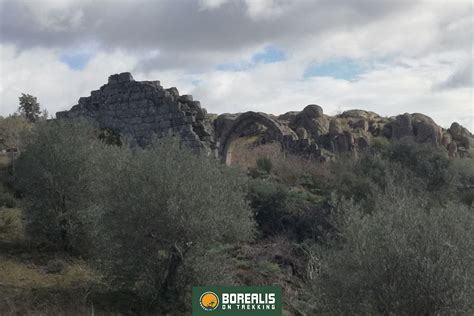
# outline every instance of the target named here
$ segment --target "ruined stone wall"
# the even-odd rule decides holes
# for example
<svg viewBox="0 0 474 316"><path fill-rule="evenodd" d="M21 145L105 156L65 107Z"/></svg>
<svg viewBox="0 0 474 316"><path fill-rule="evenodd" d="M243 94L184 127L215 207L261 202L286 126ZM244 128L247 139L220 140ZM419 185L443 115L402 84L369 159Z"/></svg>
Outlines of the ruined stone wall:
<svg viewBox="0 0 474 316"><path fill-rule="evenodd" d="M201 108L199 101L194 101L191 95L184 95L180 96L176 88L165 89L161 86L159 81L135 81L130 73L121 73L109 77L108 82L99 89L92 91L90 96L80 98L77 105L73 106L69 111L58 112L56 115L58 119L79 117L86 117L97 123L101 128L110 129L131 142L143 146L149 144L155 135L159 137L168 136L179 136L185 144L197 151L203 150L209 153L215 153L216 149L210 125L205 121L206 115L206 110Z"/></svg>
<svg viewBox="0 0 474 316"><path fill-rule="evenodd" d="M208 115L198 102L189 95L180 96L176 88L163 89L158 81L135 81L129 72L110 76L108 82L98 90L92 91L90 96L81 98L71 110L57 113L57 118L88 117L102 128L113 130L122 137L143 147L151 142L154 136L179 136L182 141L192 149L219 157L226 162L232 154L232 142L243 137L253 138L256 146L273 142L279 143L284 151L310 158L325 160L341 153L357 153L369 147L379 138L390 140L398 140L409 138L418 143L426 143L445 148L451 157L468 155L474 146L474 137L468 130L456 123L448 129L441 128L431 118L419 113L399 115L395 117L383 117L373 112L358 110L349 110L339 115L331 116L324 114L321 107L314 104L306 106L302 111L285 113L279 116L262 113L250 112L234 114Z"/></svg>

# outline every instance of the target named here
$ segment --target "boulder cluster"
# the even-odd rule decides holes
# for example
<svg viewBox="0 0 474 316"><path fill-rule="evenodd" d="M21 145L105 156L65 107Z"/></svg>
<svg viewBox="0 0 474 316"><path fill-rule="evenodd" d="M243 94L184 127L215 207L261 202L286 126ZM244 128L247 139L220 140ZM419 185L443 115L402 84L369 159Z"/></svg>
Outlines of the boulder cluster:
<svg viewBox="0 0 474 316"><path fill-rule="evenodd" d="M71 110L56 113L58 119L81 117L86 117L97 123L100 128L111 130L126 139L141 146L147 146L154 137L179 136L184 143L196 151L202 151L225 159L231 144L236 138L252 136L257 143L279 142L283 150L297 154L323 160L329 159L337 154L348 153L355 154L366 149L378 141L410 139L416 142L445 147L451 157L466 156L474 146L474 137L468 130L457 123L453 123L449 129L444 129L437 125L431 118L419 113L399 115L395 117L383 117L373 112L361 110L350 110L334 116L325 115L320 105L311 104L299 112L289 112L278 116L262 113L249 112L234 114L211 115L190 95L180 95L176 88L163 89L159 81L135 81L130 73L122 73L110 76L108 82L98 90L92 91L90 97L82 97Z"/></svg>
<svg viewBox="0 0 474 316"><path fill-rule="evenodd" d="M308 139L312 142L317 144L319 148L334 154L349 152L355 153L368 147L378 140L396 140L409 139L418 143L431 144L435 146L441 146L447 149L451 157L464 156L474 147L474 137L468 130L457 123L453 123L449 129L444 129L439 126L428 116L417 113L410 114L406 113L393 117L383 117L373 112L361 110L348 110L339 115L333 116L324 115L321 107L313 104L306 107L300 112L289 112L278 117L280 121L285 121L297 134L300 139Z"/></svg>

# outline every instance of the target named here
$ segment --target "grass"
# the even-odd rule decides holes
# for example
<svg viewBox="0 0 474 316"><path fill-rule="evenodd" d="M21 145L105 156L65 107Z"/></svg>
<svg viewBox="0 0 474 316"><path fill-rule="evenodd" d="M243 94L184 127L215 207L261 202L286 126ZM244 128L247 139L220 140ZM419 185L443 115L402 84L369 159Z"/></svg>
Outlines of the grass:
<svg viewBox="0 0 474 316"><path fill-rule="evenodd" d="M314 205L321 205L325 202L327 198L325 195L321 194L316 194L312 192L309 191L303 187L291 187L289 191L291 196L296 199L299 200L304 200L313 204Z"/></svg>
<svg viewBox="0 0 474 316"><path fill-rule="evenodd" d="M37 265L30 262L22 262L16 259L8 258L3 258L0 262L0 285L3 287L10 287L26 289L53 288L57 289L78 288L89 285L95 278L94 274L87 266L84 262L78 261L68 262L61 273L48 273L46 267L42 265Z"/></svg>
<svg viewBox="0 0 474 316"><path fill-rule="evenodd" d="M10 158L9 154L1 153L0 154L0 169L4 169L7 168L10 162Z"/></svg>
<svg viewBox="0 0 474 316"><path fill-rule="evenodd" d="M25 234L22 213L21 209L15 208L0 208L0 243L13 242L25 242Z"/></svg>
<svg viewBox="0 0 474 316"><path fill-rule="evenodd" d="M25 234L24 216L21 208L0 208L0 229L1 227L2 219L10 223L0 230L0 315L36 315L40 316L61 315L122 315L118 311L128 311L133 304L138 305L128 293L123 294L109 288L102 281L101 275L97 274L86 261L59 251L31 242Z"/></svg>
<svg viewBox="0 0 474 316"><path fill-rule="evenodd" d="M99 282L100 278L83 260L71 257L66 254L37 246L30 242L26 236L23 213L20 208L12 208L2 207L0 211L0 315L86 315L91 314L91 305L88 298L92 290L102 286ZM59 269L54 272L51 268L52 264L59 265Z"/></svg>
<svg viewBox="0 0 474 316"><path fill-rule="evenodd" d="M229 149L227 161L228 164L236 165L240 166L244 170L255 167L258 159L264 157L271 157L280 153L281 151L280 145L276 143L259 144L259 140L258 136L247 136L238 138L233 141Z"/></svg>
<svg viewBox="0 0 474 316"><path fill-rule="evenodd" d="M468 152L468 156L469 158L473 158L474 160L474 148L471 148Z"/></svg>

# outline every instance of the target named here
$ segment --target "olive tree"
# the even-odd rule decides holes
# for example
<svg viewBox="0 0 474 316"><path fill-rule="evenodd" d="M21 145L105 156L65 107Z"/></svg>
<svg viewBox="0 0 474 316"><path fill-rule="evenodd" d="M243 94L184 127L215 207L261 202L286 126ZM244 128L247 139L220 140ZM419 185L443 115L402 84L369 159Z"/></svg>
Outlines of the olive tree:
<svg viewBox="0 0 474 316"><path fill-rule="evenodd" d="M27 146L18 159L16 175L17 181L17 188L24 196L26 206L25 213L27 224L27 230L32 238L41 241L46 241L58 247L68 251L86 251L89 247L86 236L82 216L93 201L91 199L91 193L94 189L94 180L95 175L92 171L94 156L104 145L97 140L97 131L85 121L74 121L56 120L49 122L38 122L34 127Z"/></svg>
<svg viewBox="0 0 474 316"><path fill-rule="evenodd" d="M312 312L317 314L340 315L427 315L470 314L474 312L474 215L474 209L462 204L430 205L423 198L412 196L408 190L392 187L377 197L375 211L370 213L351 202L345 202L340 205L335 219L337 233L327 245L318 247L316 252L319 256L320 273L313 281L315 299Z"/></svg>
<svg viewBox="0 0 474 316"><path fill-rule="evenodd" d="M40 117L42 113L39 102L38 103L37 98L29 94L22 93L19 99L19 103L18 112L23 116L30 122L33 123L37 121ZM47 111L43 111L43 117L47 119Z"/></svg>
<svg viewBox="0 0 474 316"><path fill-rule="evenodd" d="M216 251L224 245L252 239L254 224L245 196L245 186L246 178L237 171L221 164L214 159L191 153L188 149L182 148L176 140L162 140L145 149L122 147L110 148L101 168L104 174L96 194L101 206L101 218L98 224L98 261L108 277L117 286L127 289L132 289L155 308L158 299L162 305L176 299L184 286L189 286L196 282L209 282L211 279L201 279L202 275L217 275L224 265L222 261L218 264L210 264L225 255ZM207 273L201 273L203 266L194 266L192 262L206 262Z"/></svg>
<svg viewBox="0 0 474 316"><path fill-rule="evenodd" d="M20 152L25 142L26 134L31 130L32 124L28 121L22 116L16 115L12 115L5 118L0 118L0 149L16 149Z"/></svg>

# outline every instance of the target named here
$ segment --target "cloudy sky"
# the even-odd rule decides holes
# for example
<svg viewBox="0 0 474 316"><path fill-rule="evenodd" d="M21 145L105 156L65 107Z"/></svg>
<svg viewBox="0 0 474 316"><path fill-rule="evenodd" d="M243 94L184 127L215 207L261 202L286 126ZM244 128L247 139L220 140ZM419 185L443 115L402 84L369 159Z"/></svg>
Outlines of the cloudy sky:
<svg viewBox="0 0 474 316"><path fill-rule="evenodd" d="M277 114L300 109L311 103L320 104L329 115L353 108L371 110L387 116L408 112L424 112L446 128L455 120L474 131L473 72L473 3L469 0L423 1L407 0L178 0L0 0L0 116L16 111L19 94L32 93L50 113L70 108L82 96L106 83L109 74L131 71L136 80L160 80L164 87L176 86L182 94L193 94L209 112L220 113L254 110Z"/></svg>

